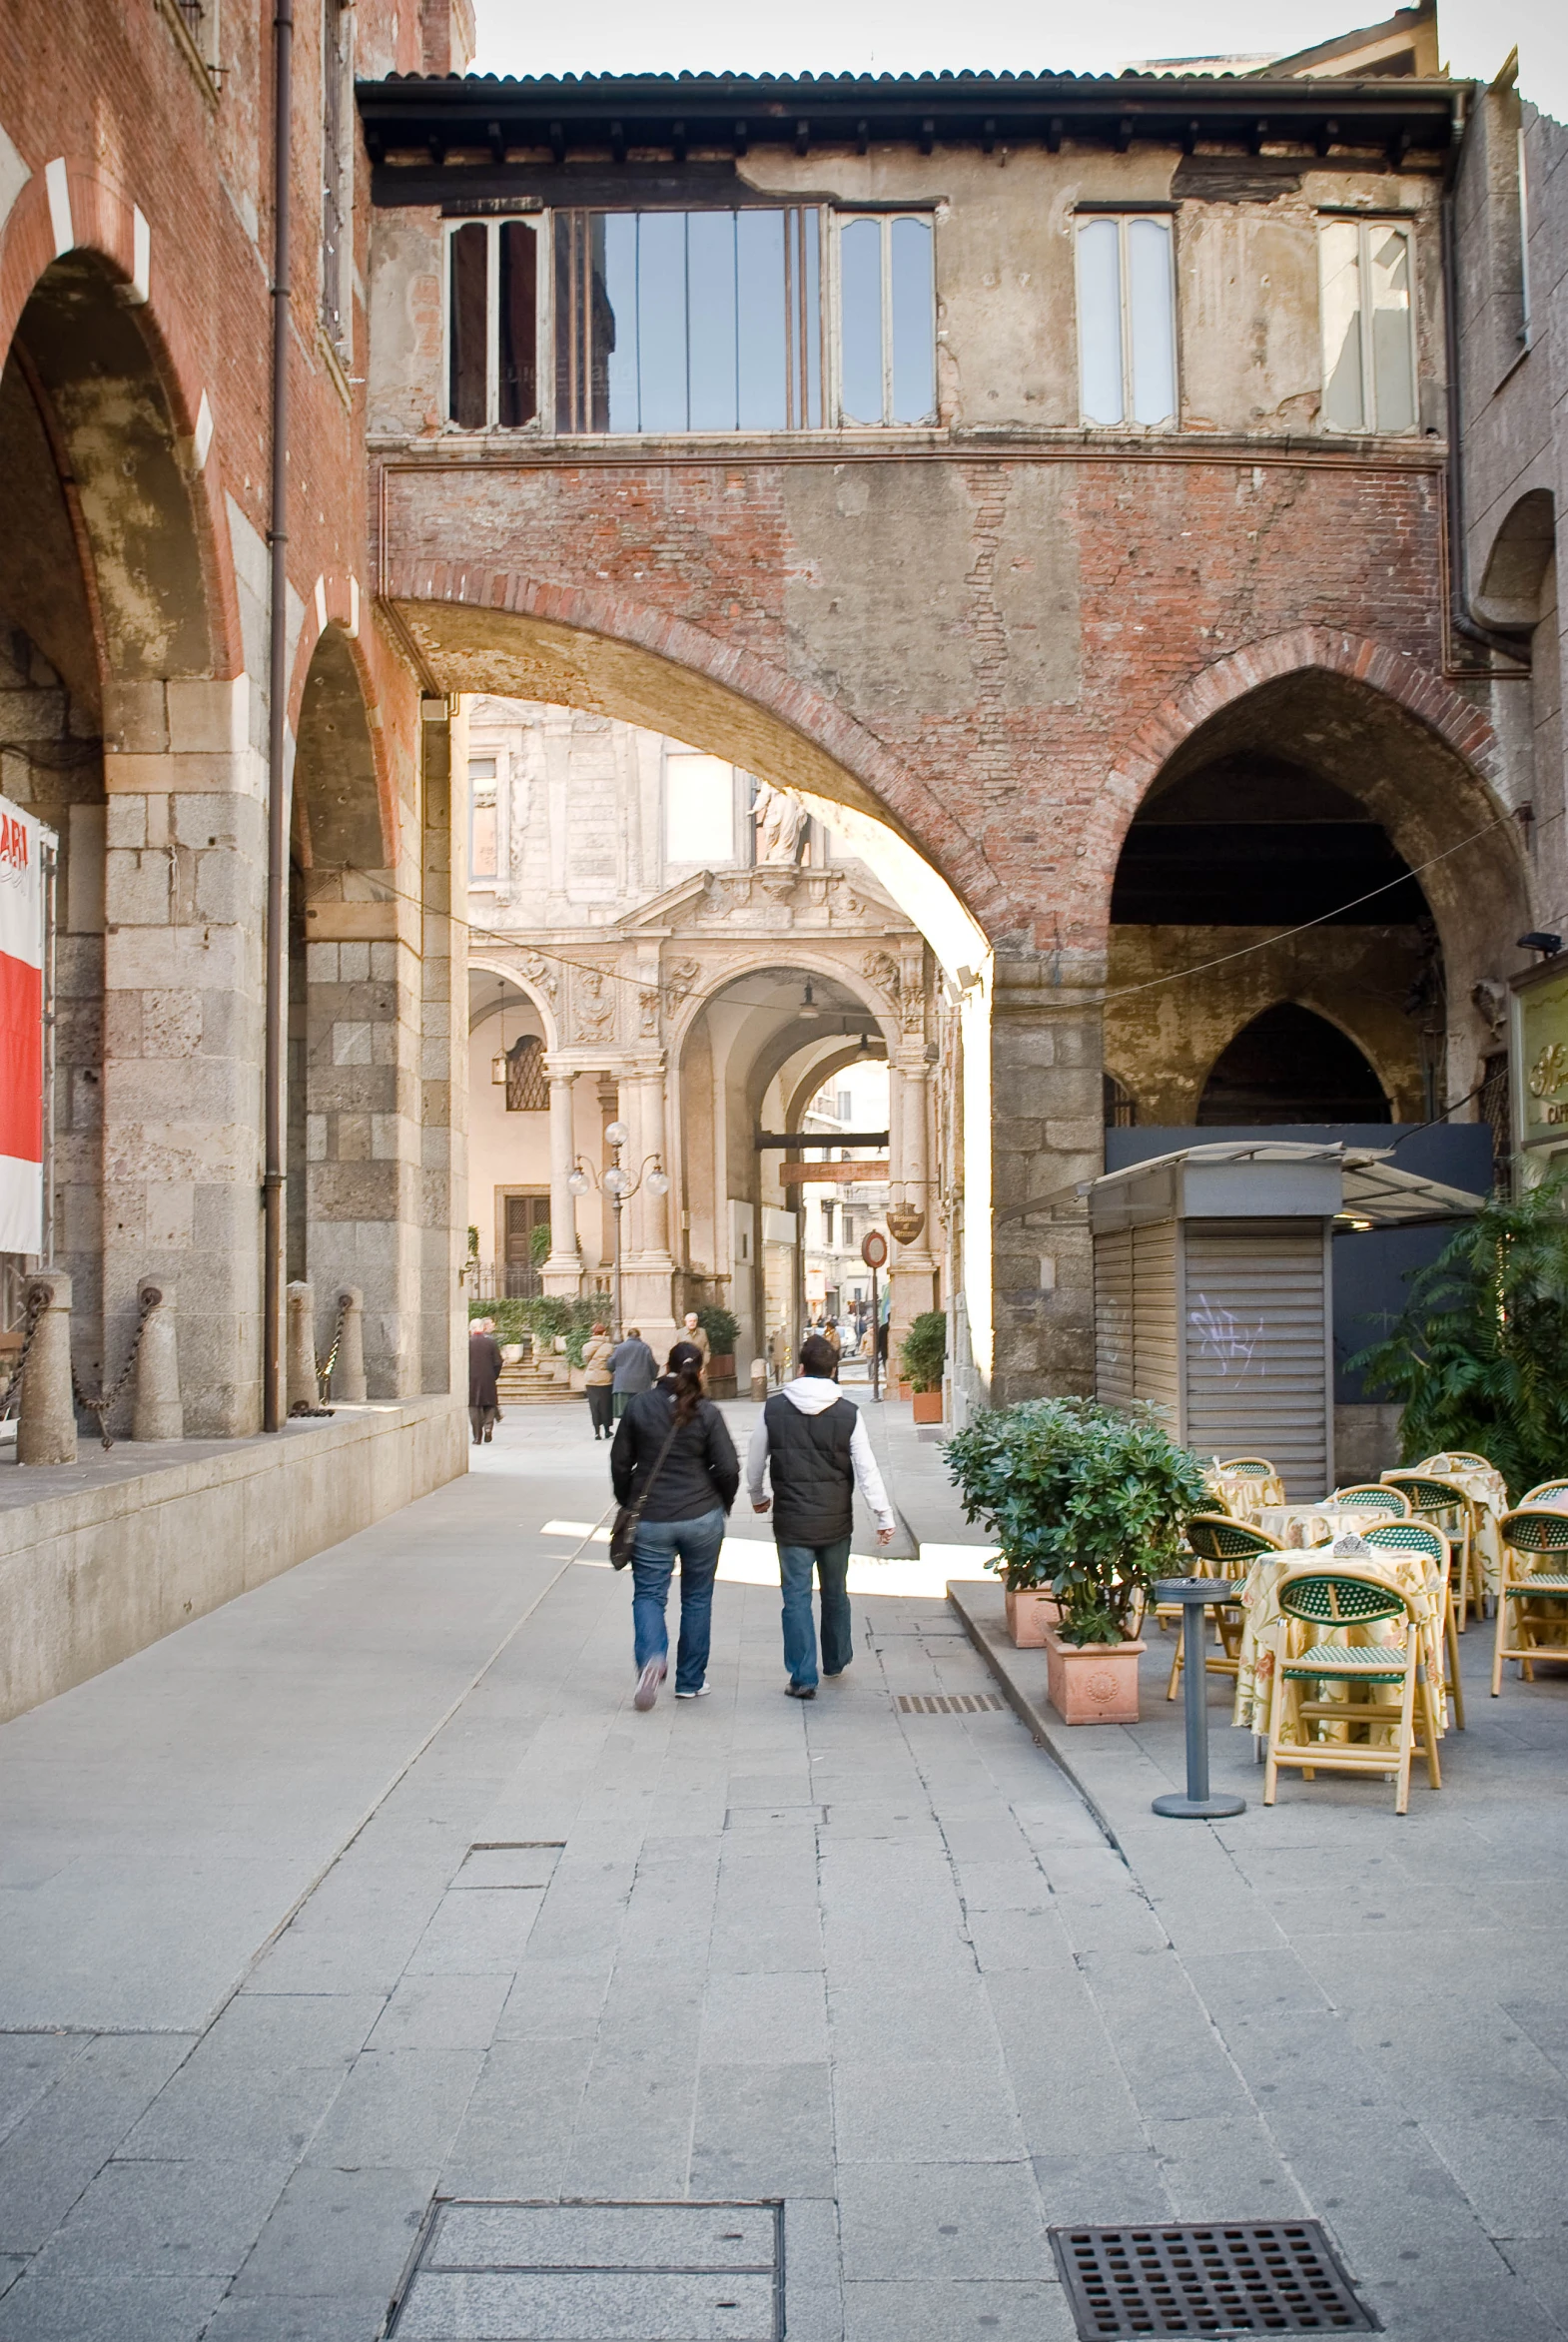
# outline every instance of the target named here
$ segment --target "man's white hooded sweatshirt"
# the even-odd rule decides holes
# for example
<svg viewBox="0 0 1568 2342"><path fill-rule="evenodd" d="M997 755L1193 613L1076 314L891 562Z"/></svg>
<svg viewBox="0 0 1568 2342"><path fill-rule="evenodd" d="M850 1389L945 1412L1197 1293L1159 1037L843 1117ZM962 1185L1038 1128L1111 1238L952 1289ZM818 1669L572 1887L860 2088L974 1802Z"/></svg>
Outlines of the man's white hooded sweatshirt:
<svg viewBox="0 0 1568 2342"><path fill-rule="evenodd" d="M856 1408L857 1418L851 1439L850 1458L858 1491L874 1517L879 1531L894 1529L896 1522L878 1466L873 1455L865 1421ZM805 1415L820 1414L846 1396L835 1380L802 1375L782 1385L782 1395ZM748 1485L752 1504L761 1503L768 1492L769 1437L765 1420L759 1417L748 1450Z"/></svg>

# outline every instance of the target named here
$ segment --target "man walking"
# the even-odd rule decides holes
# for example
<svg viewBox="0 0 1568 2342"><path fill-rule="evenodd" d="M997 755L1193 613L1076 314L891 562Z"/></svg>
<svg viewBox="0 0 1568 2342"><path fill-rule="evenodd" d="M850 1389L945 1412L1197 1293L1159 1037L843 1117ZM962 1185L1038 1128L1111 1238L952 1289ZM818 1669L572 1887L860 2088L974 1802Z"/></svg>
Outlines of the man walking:
<svg viewBox="0 0 1568 2342"><path fill-rule="evenodd" d="M498 1411L497 1378L501 1363L500 1348L494 1337L494 1320L483 1318L471 1322L469 1336L469 1383L468 1402L473 1444L489 1443Z"/></svg>
<svg viewBox="0 0 1568 2342"><path fill-rule="evenodd" d="M856 1485L876 1519L879 1545L889 1543L896 1523L859 1409L838 1391L836 1352L820 1335L810 1335L802 1345L799 1376L768 1398L750 1444L747 1479L754 1511L765 1514L772 1504L782 1590L782 1620L788 1696L813 1700L818 1684L818 1661L812 1609L813 1573L820 1587L822 1671L831 1678L842 1674L854 1656L847 1579ZM765 1491L765 1477L771 1476L772 1498Z"/></svg>
<svg viewBox="0 0 1568 2342"><path fill-rule="evenodd" d="M656 1362L650 1346L641 1338L639 1329L632 1326L610 1355L613 1420L618 1422L632 1397L654 1387L657 1375Z"/></svg>

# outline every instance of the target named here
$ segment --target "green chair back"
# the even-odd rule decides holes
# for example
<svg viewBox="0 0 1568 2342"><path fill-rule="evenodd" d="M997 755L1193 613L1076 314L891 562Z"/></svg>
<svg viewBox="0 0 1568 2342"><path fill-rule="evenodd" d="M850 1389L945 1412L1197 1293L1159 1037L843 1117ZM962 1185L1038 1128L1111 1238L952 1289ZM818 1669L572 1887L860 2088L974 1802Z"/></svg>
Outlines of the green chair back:
<svg viewBox="0 0 1568 2342"><path fill-rule="evenodd" d="M1519 1551L1538 1555L1568 1553L1568 1512L1520 1508L1506 1515L1500 1525L1500 1535L1504 1543Z"/></svg>
<svg viewBox="0 0 1568 2342"><path fill-rule="evenodd" d="M1187 1544L1198 1558L1213 1564L1248 1562L1258 1555L1280 1551L1277 1540L1268 1534L1225 1516L1195 1516L1186 1523L1185 1533Z"/></svg>
<svg viewBox="0 0 1568 2342"><path fill-rule="evenodd" d="M1256 1457L1242 1456L1221 1462L1219 1468L1220 1474L1242 1477L1248 1476L1262 1478L1273 1476L1276 1468L1268 1460Z"/></svg>
<svg viewBox="0 0 1568 2342"><path fill-rule="evenodd" d="M1350 1505L1369 1510L1377 1510L1404 1516L1408 1510L1408 1501L1399 1489L1379 1483L1355 1484L1337 1489L1331 1500L1334 1504Z"/></svg>
<svg viewBox="0 0 1568 2342"><path fill-rule="evenodd" d="M1449 1540L1438 1531L1419 1521L1402 1520L1376 1524L1363 1532L1362 1541L1373 1549L1418 1552L1435 1562L1446 1563L1450 1557Z"/></svg>
<svg viewBox="0 0 1568 2342"><path fill-rule="evenodd" d="M1278 1588L1279 1608L1287 1615L1323 1626L1346 1626L1406 1615L1408 1607L1402 1595L1384 1585L1361 1578L1334 1573L1290 1578Z"/></svg>
<svg viewBox="0 0 1568 2342"><path fill-rule="evenodd" d="M1391 1472L1383 1475L1383 1484L1404 1494L1414 1512L1452 1511L1468 1506L1469 1500L1466 1492L1455 1482L1414 1472Z"/></svg>
<svg viewBox="0 0 1568 2342"><path fill-rule="evenodd" d="M1525 1493L1520 1502L1520 1509L1553 1499L1568 1490L1568 1477L1544 1481Z"/></svg>

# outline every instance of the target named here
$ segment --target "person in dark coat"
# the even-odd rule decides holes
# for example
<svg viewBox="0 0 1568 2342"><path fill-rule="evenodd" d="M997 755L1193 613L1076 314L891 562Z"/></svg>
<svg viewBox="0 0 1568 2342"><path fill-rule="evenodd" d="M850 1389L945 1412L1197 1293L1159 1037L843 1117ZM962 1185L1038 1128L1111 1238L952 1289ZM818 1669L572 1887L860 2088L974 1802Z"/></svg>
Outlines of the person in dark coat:
<svg viewBox="0 0 1568 2342"><path fill-rule="evenodd" d="M802 1344L799 1376L767 1399L750 1445L747 1476L755 1512L773 1510L782 1592L782 1624L788 1695L804 1700L816 1697L818 1658L812 1608L813 1575L820 1586L822 1664L828 1677L840 1676L854 1656L847 1582L856 1486L876 1519L879 1544L890 1542L896 1523L860 1411L837 1387L838 1357L830 1342L814 1333Z"/></svg>
<svg viewBox="0 0 1568 2342"><path fill-rule="evenodd" d="M634 1656L638 1677L633 1703L639 1711L652 1709L667 1671L668 1643L665 1612L675 1557L679 1554L681 1602L675 1690L677 1700L705 1697L713 1586L727 1517L739 1489L739 1465L721 1410L702 1394L700 1352L690 1343L677 1342L669 1353L667 1373L649 1390L631 1394L617 1429L610 1458L613 1491L618 1505L627 1506L646 1493L635 1535L632 1560Z"/></svg>
<svg viewBox="0 0 1568 2342"><path fill-rule="evenodd" d="M625 1412L631 1396L650 1390L654 1385L657 1374L656 1361L650 1346L643 1339L635 1326L629 1328L610 1356L613 1418L618 1421Z"/></svg>
<svg viewBox="0 0 1568 2342"><path fill-rule="evenodd" d="M469 1371L468 1403L473 1444L489 1443L492 1428L499 1415L497 1381L501 1361L500 1348L494 1337L494 1320L486 1318L475 1320L470 1326L468 1347Z"/></svg>

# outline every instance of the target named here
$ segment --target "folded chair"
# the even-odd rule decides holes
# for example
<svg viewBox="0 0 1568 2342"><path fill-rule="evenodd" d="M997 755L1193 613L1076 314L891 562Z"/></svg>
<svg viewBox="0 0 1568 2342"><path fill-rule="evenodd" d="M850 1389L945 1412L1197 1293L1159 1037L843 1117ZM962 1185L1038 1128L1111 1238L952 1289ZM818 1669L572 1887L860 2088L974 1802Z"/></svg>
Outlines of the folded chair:
<svg viewBox="0 0 1568 2342"><path fill-rule="evenodd" d="M1456 1604L1457 1632L1466 1631L1471 1592L1471 1577L1475 1524L1475 1506L1459 1483L1412 1469L1384 1473L1383 1484L1401 1491L1407 1498L1412 1515L1438 1529L1459 1552Z"/></svg>
<svg viewBox="0 0 1568 2342"><path fill-rule="evenodd" d="M1448 1688L1452 1695L1455 1721L1458 1729L1465 1729L1464 1697L1460 1674L1453 1585L1453 1544L1441 1530L1424 1520L1380 1522L1362 1532L1362 1542L1376 1550L1415 1552L1438 1568L1443 1582L1442 1640L1448 1663Z"/></svg>
<svg viewBox="0 0 1568 2342"><path fill-rule="evenodd" d="M1400 1490L1380 1483L1354 1484L1336 1489L1329 1501L1337 1505L1350 1505L1361 1509L1408 1517L1411 1509L1409 1502Z"/></svg>
<svg viewBox="0 0 1568 2342"><path fill-rule="evenodd" d="M1185 1539L1196 1561L1191 1575L1242 1578L1258 1554L1284 1550L1277 1538L1224 1515L1193 1516L1186 1524ZM1213 1610L1220 1648L1205 1658L1205 1671L1236 1678L1241 1629L1234 1605L1219 1605ZM1179 1634L1168 1685L1168 1700L1176 1699L1183 1662L1183 1643ZM1182 1619L1182 1605L1160 1605L1156 1614L1162 1621Z"/></svg>
<svg viewBox="0 0 1568 2342"><path fill-rule="evenodd" d="M1318 1640L1292 1658L1281 1648L1273 1682L1263 1804L1274 1804L1280 1765L1312 1775L1319 1770L1396 1777L1396 1814L1407 1811L1411 1760L1416 1744L1415 1710L1418 1694L1421 1711L1420 1745L1432 1789L1440 1788L1435 1694L1420 1663L1420 1637L1410 1603L1396 1588L1337 1569L1287 1577L1277 1590L1281 1613L1323 1632L1404 1617L1405 1646L1377 1643L1355 1646ZM1398 1685L1399 1708L1341 1700L1300 1699L1290 1728L1306 1733L1319 1721L1339 1726L1369 1725L1373 1733L1393 1729L1393 1747L1374 1737L1364 1742L1285 1738L1287 1686Z"/></svg>
<svg viewBox="0 0 1568 2342"><path fill-rule="evenodd" d="M1499 1697L1505 1659L1519 1660L1522 1681L1533 1682L1533 1659L1548 1656L1568 1663L1568 1644L1547 1644L1535 1639L1542 1628L1560 1623L1564 1614L1554 1606L1568 1598L1568 1513L1548 1508L1533 1510L1521 1507L1507 1514L1499 1525L1502 1556L1491 1691ZM1547 1568L1531 1569L1531 1559L1546 1559ZM1531 1607L1544 1601L1554 1605L1545 1611Z"/></svg>

